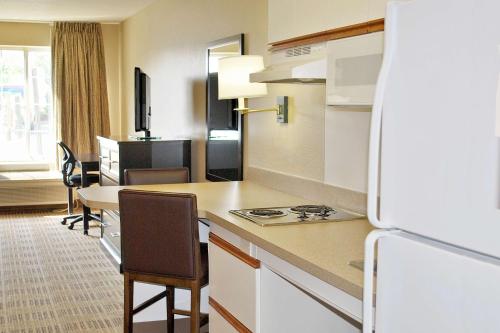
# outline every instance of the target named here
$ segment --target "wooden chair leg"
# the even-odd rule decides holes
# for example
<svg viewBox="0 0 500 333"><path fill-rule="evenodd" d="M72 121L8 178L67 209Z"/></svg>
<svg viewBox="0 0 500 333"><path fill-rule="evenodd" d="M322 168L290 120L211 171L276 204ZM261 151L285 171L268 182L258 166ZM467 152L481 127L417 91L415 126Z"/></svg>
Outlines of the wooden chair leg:
<svg viewBox="0 0 500 333"><path fill-rule="evenodd" d="M134 285L134 281L130 278L129 273L124 272L124 314L123 333L133 333L133 303Z"/></svg>
<svg viewBox="0 0 500 333"><path fill-rule="evenodd" d="M191 306L190 327L191 327L190 332L193 333L199 333L200 327L200 286L196 284L193 284L191 288Z"/></svg>
<svg viewBox="0 0 500 333"><path fill-rule="evenodd" d="M167 296L166 295L167 313L167 332L170 333L174 333L174 319L175 297L175 289L174 287L166 286Z"/></svg>

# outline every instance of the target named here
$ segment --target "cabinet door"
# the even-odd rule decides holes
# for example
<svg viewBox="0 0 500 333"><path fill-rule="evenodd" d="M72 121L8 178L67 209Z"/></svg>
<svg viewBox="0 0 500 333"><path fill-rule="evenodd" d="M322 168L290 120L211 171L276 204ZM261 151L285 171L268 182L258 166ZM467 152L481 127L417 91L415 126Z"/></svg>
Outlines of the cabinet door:
<svg viewBox="0 0 500 333"><path fill-rule="evenodd" d="M268 24L268 42L270 43L304 35L364 22L368 20L369 2L374 0L273 0L269 0L268 5L268 11L269 15Z"/></svg>
<svg viewBox="0 0 500 333"><path fill-rule="evenodd" d="M257 310L257 285L259 270L252 267L218 245L215 245L210 237L209 248L210 296L235 318L251 331L256 333Z"/></svg>
<svg viewBox="0 0 500 333"><path fill-rule="evenodd" d="M327 333L360 333L361 329L360 324L334 309L327 306L269 269L265 266L261 267L261 305L260 309L261 329L261 333L300 333L304 332Z"/></svg>
<svg viewBox="0 0 500 333"><path fill-rule="evenodd" d="M238 333L238 331L230 324L215 310L210 306L209 309L209 332L224 333Z"/></svg>
<svg viewBox="0 0 500 333"><path fill-rule="evenodd" d="M386 5L387 5L388 0L369 0L369 7L368 20L372 20L381 18L385 18Z"/></svg>

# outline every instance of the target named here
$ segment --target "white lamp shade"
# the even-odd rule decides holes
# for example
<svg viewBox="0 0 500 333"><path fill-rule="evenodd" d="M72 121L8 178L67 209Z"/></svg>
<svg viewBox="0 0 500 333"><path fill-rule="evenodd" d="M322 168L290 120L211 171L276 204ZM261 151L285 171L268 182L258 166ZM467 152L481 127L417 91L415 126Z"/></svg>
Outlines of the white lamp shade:
<svg viewBox="0 0 500 333"><path fill-rule="evenodd" d="M249 80L249 74L261 71L264 69L263 57L254 55L244 55L240 56L228 57L219 59L218 70L218 89L219 99L224 99L247 98L263 96L267 94L267 85L264 83L251 83Z"/></svg>

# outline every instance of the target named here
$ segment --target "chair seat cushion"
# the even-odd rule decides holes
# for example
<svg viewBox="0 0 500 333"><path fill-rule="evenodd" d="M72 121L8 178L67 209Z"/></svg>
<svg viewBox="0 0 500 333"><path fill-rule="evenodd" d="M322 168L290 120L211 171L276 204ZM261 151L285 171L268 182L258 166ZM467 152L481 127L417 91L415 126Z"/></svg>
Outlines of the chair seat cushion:
<svg viewBox="0 0 500 333"><path fill-rule="evenodd" d="M89 173L86 178L87 178L87 183L90 184L99 183L99 174ZM82 179L81 174L74 174L69 177L70 182L74 183L75 184L80 184L82 183Z"/></svg>
<svg viewBox="0 0 500 333"><path fill-rule="evenodd" d="M206 243L200 243L201 263L202 274L201 285L204 286L208 284L209 276L209 271L208 250L208 244Z"/></svg>

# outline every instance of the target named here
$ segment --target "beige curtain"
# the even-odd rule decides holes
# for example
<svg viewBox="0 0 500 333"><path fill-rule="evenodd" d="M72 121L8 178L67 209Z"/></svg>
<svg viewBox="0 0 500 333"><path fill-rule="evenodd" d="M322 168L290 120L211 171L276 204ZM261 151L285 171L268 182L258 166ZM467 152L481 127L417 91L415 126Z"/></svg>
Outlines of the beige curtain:
<svg viewBox="0 0 500 333"><path fill-rule="evenodd" d="M108 102L104 51L101 25L97 23L69 22L56 22L53 27L52 36L52 55L53 67L54 101L57 118L58 137L64 142L77 154L97 152L97 135L105 136L110 134Z"/></svg>

